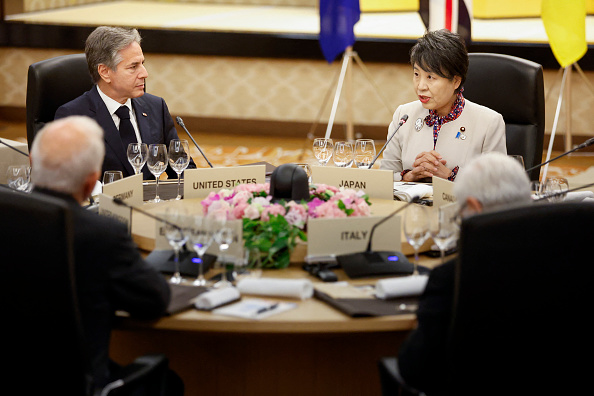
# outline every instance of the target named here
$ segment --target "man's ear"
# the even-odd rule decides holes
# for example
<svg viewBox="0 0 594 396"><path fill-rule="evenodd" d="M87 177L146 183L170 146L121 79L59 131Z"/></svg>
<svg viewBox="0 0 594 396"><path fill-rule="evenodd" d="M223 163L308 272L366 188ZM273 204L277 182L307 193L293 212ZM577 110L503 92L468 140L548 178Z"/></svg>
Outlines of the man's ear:
<svg viewBox="0 0 594 396"><path fill-rule="evenodd" d="M483 209L483 207L480 201L473 197L468 197L466 200L466 204L469 209L476 213L481 213Z"/></svg>
<svg viewBox="0 0 594 396"><path fill-rule="evenodd" d="M107 66L103 64L99 64L97 68L98 68L98 72L102 80L103 80L107 83L109 83L111 82L111 78L110 71L111 71Z"/></svg>
<svg viewBox="0 0 594 396"><path fill-rule="evenodd" d="M101 172L102 171L95 171L97 172L90 173L86 178L83 187L83 195L82 199L84 200L88 198L91 194L100 176Z"/></svg>

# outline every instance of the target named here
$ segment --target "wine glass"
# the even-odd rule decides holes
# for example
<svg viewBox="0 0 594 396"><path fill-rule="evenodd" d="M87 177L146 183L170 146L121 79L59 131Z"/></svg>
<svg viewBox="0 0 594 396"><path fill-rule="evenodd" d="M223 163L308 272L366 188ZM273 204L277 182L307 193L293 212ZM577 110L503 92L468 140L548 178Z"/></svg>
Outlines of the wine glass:
<svg viewBox="0 0 594 396"><path fill-rule="evenodd" d="M418 275L418 271L419 249L427 239L430 233L430 221L427 208L422 205L415 204L408 206L404 214L403 223L404 232L408 243L414 248L415 254L413 275Z"/></svg>
<svg viewBox="0 0 594 396"><path fill-rule="evenodd" d="M332 156L333 152L333 140L324 138L315 138L313 144L313 150L315 158L316 158L321 166L326 166L326 165Z"/></svg>
<svg viewBox="0 0 594 396"><path fill-rule="evenodd" d="M235 234L233 229L225 225L217 231L216 231L214 235L214 239L219 246L219 250L221 253L219 259L219 263L222 268L221 276L221 280L214 285L215 288L219 288L231 286L231 282L227 280L226 272L228 271L225 254L228 250L233 242Z"/></svg>
<svg viewBox="0 0 594 396"><path fill-rule="evenodd" d="M548 198L549 202L561 202L565 198L566 194L564 194L569 188L567 179L560 177L550 177L545 180L544 193Z"/></svg>
<svg viewBox="0 0 594 396"><path fill-rule="evenodd" d="M13 189L18 191L29 192L31 183L30 180L30 167L26 165L10 165L7 170L7 183L9 187Z"/></svg>
<svg viewBox="0 0 594 396"><path fill-rule="evenodd" d="M355 142L355 150L354 157L355 163L358 168L363 168L368 169L376 154L376 150L374 142L372 139L357 139Z"/></svg>
<svg viewBox="0 0 594 396"><path fill-rule="evenodd" d="M186 169L189 164L190 159L189 150L189 145L187 140L174 139L170 141L168 154L169 156L169 162L172 169L176 172L178 177L177 184L177 194L176 201L181 199L180 189L180 185L181 173Z"/></svg>
<svg viewBox="0 0 594 396"><path fill-rule="evenodd" d="M161 202L158 192L159 186L159 178L162 173L166 170L168 161L167 154L167 150L165 144L150 144L149 149L147 161L147 165L151 173L155 176L156 180L156 194L154 199L150 201L154 203Z"/></svg>
<svg viewBox="0 0 594 396"><path fill-rule="evenodd" d="M165 234L168 241L174 252L174 272L170 280L171 283L176 284L181 284L184 280L181 276L180 271L179 256L182 248L188 240L191 230L189 227L189 218L186 209L179 207L167 207L165 214L165 218L167 221L165 224Z"/></svg>
<svg viewBox="0 0 594 396"><path fill-rule="evenodd" d="M458 232L458 226L456 220L458 212L458 206L455 204L450 204L434 209L431 218L431 226L430 230L432 239L440 250L441 263L445 263L445 252L452 242L457 238Z"/></svg>
<svg viewBox="0 0 594 396"><path fill-rule="evenodd" d="M134 170L135 174L140 174L142 167L146 164L148 156L148 145L145 143L129 143L127 150L127 158Z"/></svg>
<svg viewBox="0 0 594 396"><path fill-rule="evenodd" d="M105 185L114 182L123 178L123 175L121 171L105 171L103 177L103 185Z"/></svg>
<svg viewBox="0 0 594 396"><path fill-rule="evenodd" d="M194 280L193 285L198 286L206 286L208 283L204 277L203 270L204 272L203 256L212 243L213 239L213 220L207 217L196 216L194 220L194 228L190 240L192 247L198 256L198 274L196 280Z"/></svg>
<svg viewBox="0 0 594 396"><path fill-rule="evenodd" d="M336 143L334 147L333 160L337 167L351 167L354 160L354 151L352 143L347 141L342 141Z"/></svg>

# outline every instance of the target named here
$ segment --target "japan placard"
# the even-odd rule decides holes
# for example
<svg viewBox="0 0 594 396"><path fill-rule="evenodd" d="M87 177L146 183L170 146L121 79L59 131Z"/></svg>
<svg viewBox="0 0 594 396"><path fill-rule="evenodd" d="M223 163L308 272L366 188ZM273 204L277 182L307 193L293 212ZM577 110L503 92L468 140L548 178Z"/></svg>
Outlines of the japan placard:
<svg viewBox="0 0 594 396"><path fill-rule="evenodd" d="M265 165L251 165L247 166L243 166L220 168L186 169L184 173L184 199L199 198L204 198L212 191L218 191L222 189L231 189L240 184L260 184L265 183Z"/></svg>
<svg viewBox="0 0 594 396"><path fill-rule="evenodd" d="M363 190L371 198L384 199L393 200L393 171L389 170L370 169L348 168L332 167L312 166L312 182L350 189L359 190Z"/></svg>

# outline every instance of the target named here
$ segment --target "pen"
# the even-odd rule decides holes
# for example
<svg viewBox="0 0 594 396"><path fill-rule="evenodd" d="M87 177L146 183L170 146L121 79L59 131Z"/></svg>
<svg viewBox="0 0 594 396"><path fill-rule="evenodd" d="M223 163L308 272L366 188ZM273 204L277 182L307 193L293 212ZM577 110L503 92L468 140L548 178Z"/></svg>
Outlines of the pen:
<svg viewBox="0 0 594 396"><path fill-rule="evenodd" d="M279 304L277 303L270 305L266 307L263 307L259 309L256 311L256 315L258 315L265 312L270 311L278 307Z"/></svg>

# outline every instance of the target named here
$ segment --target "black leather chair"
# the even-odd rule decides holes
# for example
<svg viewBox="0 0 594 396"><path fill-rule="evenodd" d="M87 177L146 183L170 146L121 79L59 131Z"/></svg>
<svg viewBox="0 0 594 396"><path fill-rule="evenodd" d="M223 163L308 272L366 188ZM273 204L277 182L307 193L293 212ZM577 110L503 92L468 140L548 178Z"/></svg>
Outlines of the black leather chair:
<svg viewBox="0 0 594 396"><path fill-rule="evenodd" d="M149 355L140 357L124 368L126 376L102 389L94 389L79 315L74 274L73 235L70 213L66 204L58 199L34 193L26 194L0 187L0 216L2 223L0 230L0 246L2 253L0 269L0 290L3 306L2 357L6 365L0 372L0 381L4 384L13 384L20 394L42 395L49 394L89 396L94 395L127 395L139 385L160 379L168 368L168 359L163 355ZM159 389L159 384L154 384L155 396Z"/></svg>
<svg viewBox="0 0 594 396"><path fill-rule="evenodd" d="M27 138L29 149L38 130L42 128L46 123L53 120L58 107L74 99L90 89L93 85L84 54L71 54L47 59L30 65L28 71L26 104L27 124Z"/></svg>
<svg viewBox="0 0 594 396"><path fill-rule="evenodd" d="M586 394L591 387L589 366L582 360L593 352L592 327L586 324L591 311L593 266L591 254L587 254L592 238L591 226L594 222L594 203L558 203L554 204L537 204L474 216L464 220L461 227L453 304L454 310L443 369L448 372L449 384L443 395L553 395ZM379 362L383 394L388 395L388 389L399 389L400 384L394 373L396 361L392 356Z"/></svg>
<svg viewBox="0 0 594 396"><path fill-rule="evenodd" d="M545 125L545 107L543 73L542 66L534 62L508 55L489 53L469 53L469 67L466 81L464 85L464 96L474 102L490 108L498 112L503 116L506 126L506 138L508 154L513 155L522 155L527 169L542 163L543 144ZM530 172L529 176L531 180L539 180L540 167Z"/></svg>

